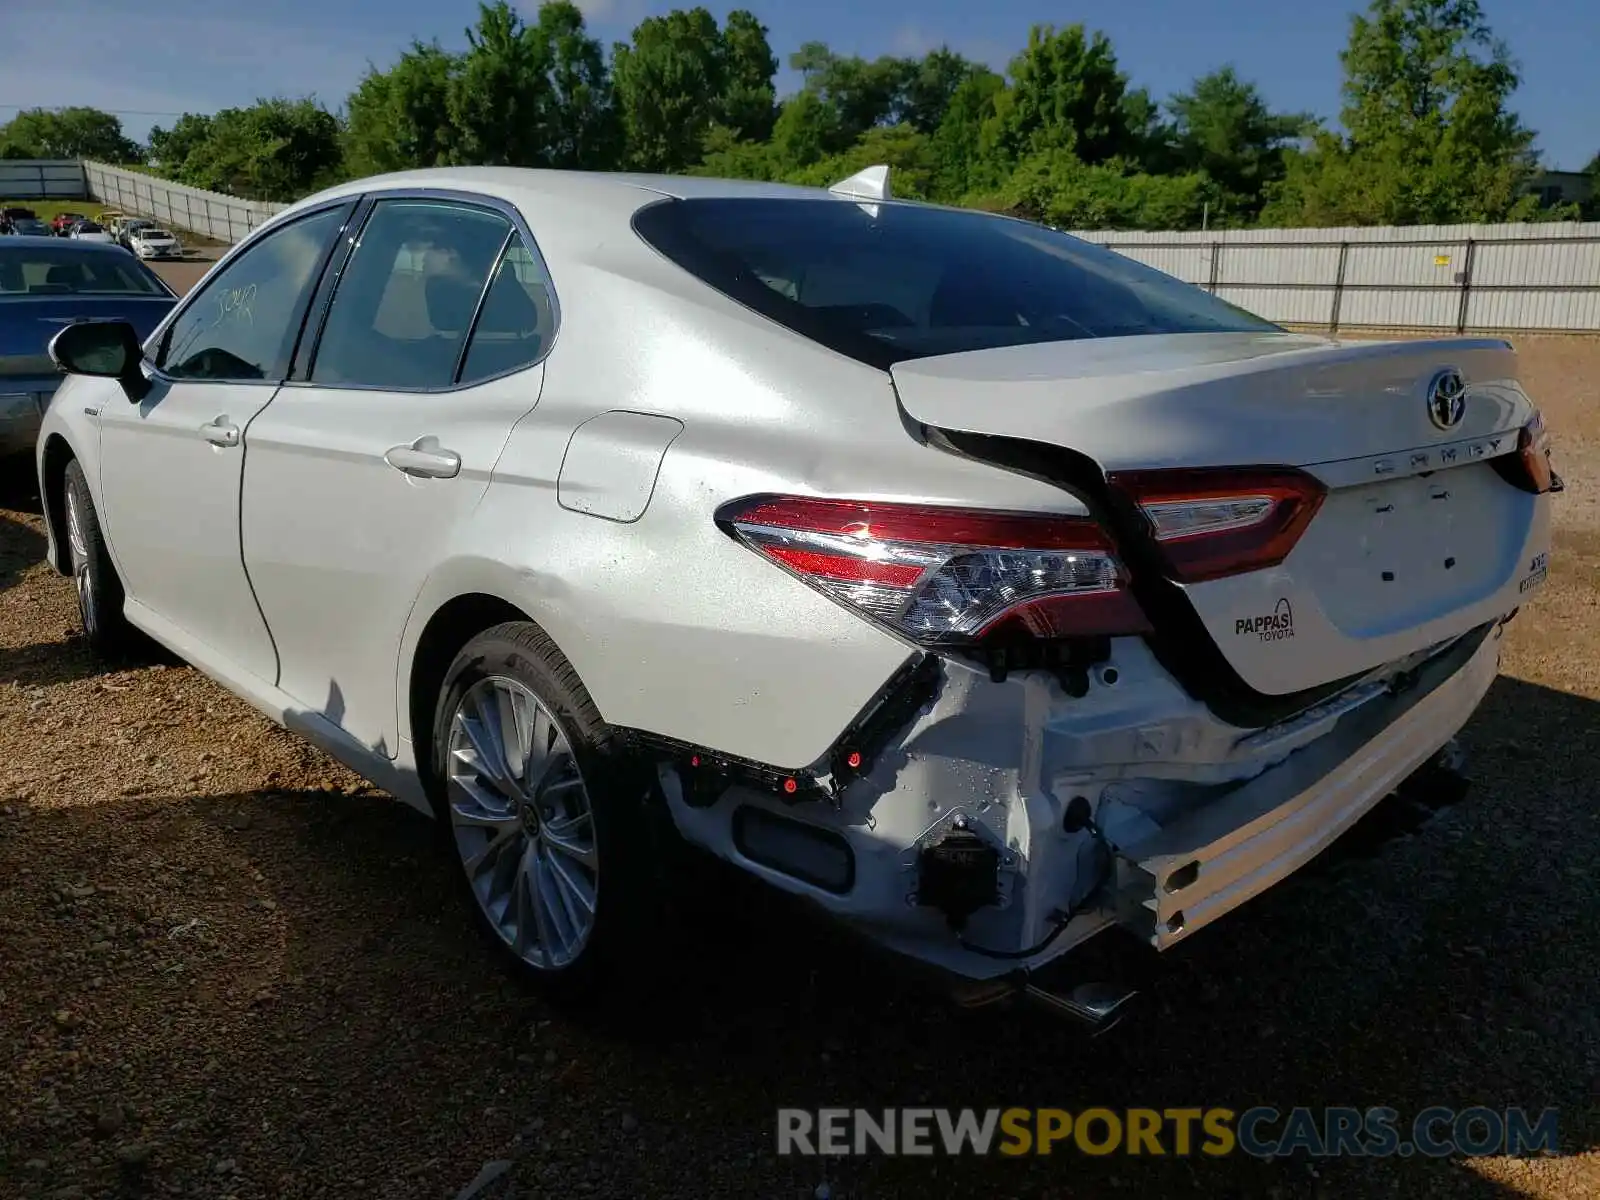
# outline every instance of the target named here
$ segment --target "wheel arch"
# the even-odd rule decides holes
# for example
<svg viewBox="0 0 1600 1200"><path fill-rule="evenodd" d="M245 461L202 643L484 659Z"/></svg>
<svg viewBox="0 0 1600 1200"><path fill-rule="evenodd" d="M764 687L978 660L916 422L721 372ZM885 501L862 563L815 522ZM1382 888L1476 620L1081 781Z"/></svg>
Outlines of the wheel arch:
<svg viewBox="0 0 1600 1200"><path fill-rule="evenodd" d="M59 433L50 433L44 442L40 457L41 504L47 532L47 559L59 575L71 574L70 554L65 536L65 473L68 465L78 457L65 437Z"/></svg>
<svg viewBox="0 0 1600 1200"><path fill-rule="evenodd" d="M409 735L415 767L425 789L432 789L433 769L433 721L439 693L451 663L463 647L482 631L511 620L541 626L518 605L492 592L472 591L456 594L434 608L415 633L401 696L402 735Z"/></svg>

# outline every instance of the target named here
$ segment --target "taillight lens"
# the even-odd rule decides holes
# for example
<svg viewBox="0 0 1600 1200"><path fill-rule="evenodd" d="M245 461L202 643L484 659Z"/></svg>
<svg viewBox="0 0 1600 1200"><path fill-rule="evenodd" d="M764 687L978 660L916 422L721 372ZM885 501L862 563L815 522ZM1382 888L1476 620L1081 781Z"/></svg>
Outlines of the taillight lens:
<svg viewBox="0 0 1600 1200"><path fill-rule="evenodd" d="M866 502L812 497L766 496L733 502L717 513L718 522L738 539L819 590L924 645L971 642L1006 629L1046 638L1144 633L1151 627L1126 588L1127 575L1104 531L1089 518Z"/></svg>
<svg viewBox="0 0 1600 1200"><path fill-rule="evenodd" d="M1564 484L1554 470L1551 460L1551 441L1541 415L1537 413L1519 432L1516 453L1500 456L1492 460L1502 477L1520 489L1538 494L1563 490Z"/></svg>
<svg viewBox="0 0 1600 1200"><path fill-rule="evenodd" d="M1326 487L1313 476L1293 468L1206 468L1122 472L1109 475L1109 481L1140 510L1173 578L1188 584L1258 570L1284 561L1326 498Z"/></svg>

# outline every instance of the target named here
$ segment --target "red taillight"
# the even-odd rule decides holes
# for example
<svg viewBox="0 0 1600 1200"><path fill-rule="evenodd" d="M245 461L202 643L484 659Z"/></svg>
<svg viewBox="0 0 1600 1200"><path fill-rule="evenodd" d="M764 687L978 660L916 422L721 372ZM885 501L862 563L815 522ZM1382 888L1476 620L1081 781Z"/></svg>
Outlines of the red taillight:
<svg viewBox="0 0 1600 1200"><path fill-rule="evenodd" d="M1005 628L1041 638L1144 633L1150 624L1126 589L1127 577L1108 537L1093 520L1083 517L1000 512L805 497L769 496L734 502L718 513L718 520L740 540L826 594L926 645L968 642Z"/></svg>
<svg viewBox="0 0 1600 1200"><path fill-rule="evenodd" d="M1515 453L1499 456L1492 461L1501 476L1518 488L1536 494L1562 490L1563 485L1551 462L1551 444L1541 416L1537 414L1519 431L1517 447Z"/></svg>
<svg viewBox="0 0 1600 1200"><path fill-rule="evenodd" d="M1109 476L1109 482L1131 500L1143 514L1172 576L1180 582L1193 583L1257 570L1281 563L1288 555L1325 499L1326 487L1311 475L1293 468L1208 468L1120 472Z"/></svg>

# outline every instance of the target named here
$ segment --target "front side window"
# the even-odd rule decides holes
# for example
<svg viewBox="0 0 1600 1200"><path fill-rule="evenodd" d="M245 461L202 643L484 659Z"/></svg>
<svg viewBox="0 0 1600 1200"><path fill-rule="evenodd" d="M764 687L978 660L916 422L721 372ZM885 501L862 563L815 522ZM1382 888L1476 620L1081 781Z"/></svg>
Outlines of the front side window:
<svg viewBox="0 0 1600 1200"><path fill-rule="evenodd" d="M861 361L885 367L908 359L1030 343L1151 334L1273 331L1280 328L1188 284L1108 250L1031 223L983 213L895 203L863 205L841 200L737 197L661 201L638 212L633 223L642 239L704 282L795 331Z"/></svg>
<svg viewBox="0 0 1600 1200"><path fill-rule="evenodd" d="M492 270L513 228L509 220L499 212L446 201L395 199L376 203L333 294L309 374L310 383L331 386L418 389L449 387L455 382L465 346Z"/></svg>
<svg viewBox="0 0 1600 1200"><path fill-rule="evenodd" d="M279 380L284 378L307 293L314 285L324 251L343 223L347 208L337 207L310 214L268 233L215 275L174 320L163 339L156 365L172 378L212 380Z"/></svg>

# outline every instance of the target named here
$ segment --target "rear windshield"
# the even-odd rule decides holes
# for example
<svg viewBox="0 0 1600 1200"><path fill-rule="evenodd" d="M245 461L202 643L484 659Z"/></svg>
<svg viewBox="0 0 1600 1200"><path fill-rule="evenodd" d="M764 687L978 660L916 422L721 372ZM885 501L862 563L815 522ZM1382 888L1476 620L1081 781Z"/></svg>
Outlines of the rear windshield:
<svg viewBox="0 0 1600 1200"><path fill-rule="evenodd" d="M884 367L909 359L1030 343L1152 334L1277 331L1281 328L1162 272L1095 245L1028 222L983 213L904 204L859 204L838 199L739 198L670 200L644 207L634 218L635 229L646 242L711 286L803 335L859 360Z"/></svg>
<svg viewBox="0 0 1600 1200"><path fill-rule="evenodd" d="M77 252L69 246L12 246L0 241L0 301L30 296L76 294L114 296L165 296L169 294L155 275L127 252L97 253L91 246Z"/></svg>

